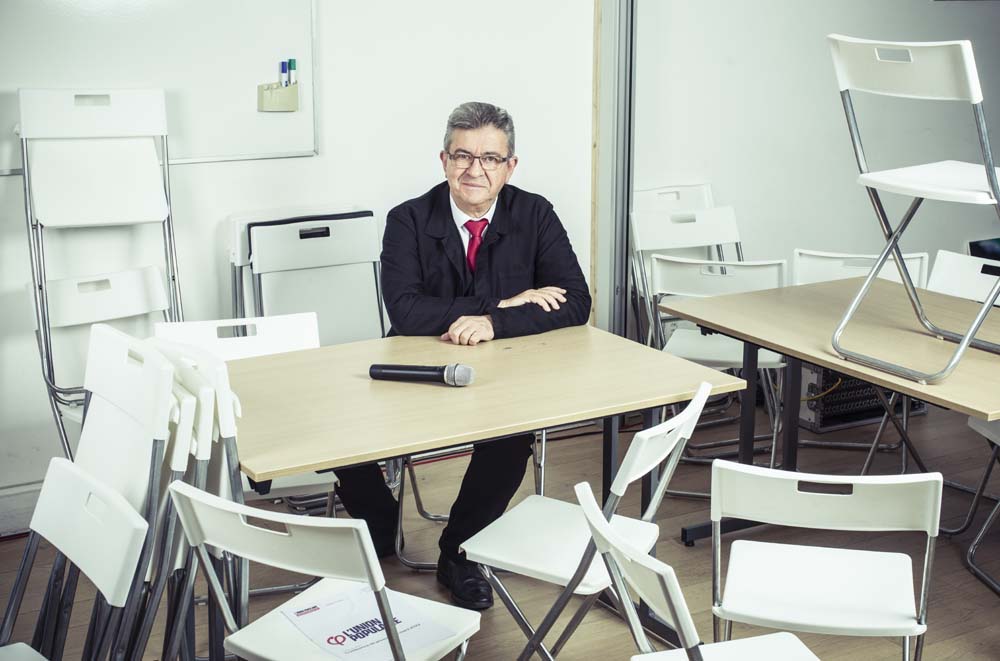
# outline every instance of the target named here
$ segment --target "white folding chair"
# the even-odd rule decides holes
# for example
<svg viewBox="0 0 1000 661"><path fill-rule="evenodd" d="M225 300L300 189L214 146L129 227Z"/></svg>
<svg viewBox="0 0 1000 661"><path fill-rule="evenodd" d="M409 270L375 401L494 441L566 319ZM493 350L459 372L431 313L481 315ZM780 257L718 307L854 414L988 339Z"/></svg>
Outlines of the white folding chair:
<svg viewBox="0 0 1000 661"><path fill-rule="evenodd" d="M183 318L170 204L166 114L163 90L18 90L20 117L19 127L31 269L31 288L42 370L63 452L69 459L73 455L62 414L77 417L85 396L79 384L82 369L74 368L85 348L87 326L95 322L130 318L126 331L145 336L133 328L138 317L156 313L174 321ZM58 229L66 242L74 229L133 226L160 223L162 230L167 290L160 270L154 266L49 280L46 267L45 230ZM55 342L56 328L61 339Z"/></svg>
<svg viewBox="0 0 1000 661"><path fill-rule="evenodd" d="M327 606L340 595L360 594L356 604L369 600L377 605L379 618L384 625L388 650L392 659L439 659L454 651L459 659L464 658L469 639L479 630L479 613L388 590L367 528L363 521L307 518L258 510L214 496L182 482L175 482L170 488L189 543L196 551L210 588L223 609L226 627L230 634L225 641L226 650L251 661L281 659L330 659L330 653L305 636L282 612ZM261 563L323 578L319 583L248 625L238 628L226 601L219 578L212 569L206 544ZM394 622L393 605L397 610L405 609L427 623L433 623L445 631L441 637L416 647L407 644L409 634L413 635L412 622ZM366 586L371 593L358 591Z"/></svg>
<svg viewBox="0 0 1000 661"><path fill-rule="evenodd" d="M1000 218L1000 185L991 150L983 106L983 97L971 44L967 41L933 42L888 42L865 40L839 35L828 35L839 88L859 171L858 183L866 188L887 243L833 334L832 347L844 358L921 383L936 383L947 377L958 364L968 345L1000 354L1000 345L974 338L1000 292L1000 278L995 278L979 314L964 334L940 328L927 318L898 246L899 241L924 199L991 206ZM887 96L942 101L963 101L971 104L983 160L982 164L953 161L943 161L878 171L869 171L851 98L852 90ZM840 341L842 334L890 255L895 258L896 266L918 319L930 335L958 343L951 357L939 371L924 372L845 348ZM880 191L912 196L913 201L896 227L891 227L880 198Z"/></svg>
<svg viewBox="0 0 1000 661"><path fill-rule="evenodd" d="M594 561L595 547L579 505L532 494L460 546L469 561L479 563L481 572L493 587L529 641L519 658L527 659L535 652L550 660L559 652L601 594L611 586L610 578L601 563ZM646 553L654 546L659 535L659 527L652 521L711 390L710 384L702 383L682 412L668 421L637 433L632 440L610 489L611 493L604 507L604 515L614 528ZM496 570L504 570L563 587L562 593L537 628L533 629L498 576ZM665 465L649 504L639 520L613 514L628 486L651 473L655 476L664 461ZM574 594L585 598L550 651L541 643Z"/></svg>
<svg viewBox="0 0 1000 661"><path fill-rule="evenodd" d="M794 285L800 285L867 276L879 255L818 251L796 248L793 253L792 271ZM911 277L918 288L926 288L929 269L929 255L925 252L903 254L903 258ZM898 270L894 269L880 271L878 277L885 280L902 283ZM894 259L891 255L888 260L894 265Z"/></svg>
<svg viewBox="0 0 1000 661"><path fill-rule="evenodd" d="M575 486L576 495L596 546L624 610L623 614L641 654L632 657L632 661L665 661L683 659L691 661L819 661L795 635L785 632L707 645L702 644L673 568L638 549L607 522L588 483L582 482ZM636 613L629 588L657 615L677 632L682 648L668 651L654 652Z"/></svg>
<svg viewBox="0 0 1000 661"><path fill-rule="evenodd" d="M235 319L245 317L244 271L248 267L253 295L253 314L257 316L317 311L322 346L385 336L384 314L380 291L380 237L373 211L354 208L342 209L329 204L291 207L234 214L228 218L232 231L230 256L233 275L233 306Z"/></svg>
<svg viewBox="0 0 1000 661"><path fill-rule="evenodd" d="M711 514L713 529L713 609L715 641L720 639L719 624L725 622L723 638L729 640L732 622L793 631L850 636L889 636L902 638L903 659L910 659L910 637L917 637L915 659L921 659L935 544L939 528L943 480L939 473L884 476L835 476L788 472L718 460L712 465ZM912 561L907 554L740 540L731 543L723 591L721 522L724 516L792 527L863 532L912 531L927 534L919 602L914 599Z"/></svg>
<svg viewBox="0 0 1000 661"><path fill-rule="evenodd" d="M657 300L675 296L686 297L705 297L783 287L786 282L786 260L746 261L719 261L686 258L654 253L651 257L651 289ZM691 361L717 369L740 369L743 365L743 342L725 335L714 333L706 335L696 328L677 328L667 340L664 351ZM780 420L778 396L780 389L780 371L784 366L784 357L769 350L761 349L758 354L758 366L763 376L764 401L771 421L771 433L757 438L770 440L770 466L774 466ZM755 393L748 393L750 400L746 403L753 406Z"/></svg>
<svg viewBox="0 0 1000 661"><path fill-rule="evenodd" d="M320 347L316 313L298 313L243 319L158 323L155 328L155 337L203 349L224 361ZM326 493L321 499L297 500L296 509L308 509L309 505L304 503L321 501L324 508L328 507L330 495L336 484L336 477L331 473L309 474L277 478L268 485L261 485L259 493L243 475L243 503L261 499L294 499L305 494Z"/></svg>
<svg viewBox="0 0 1000 661"><path fill-rule="evenodd" d="M14 661L61 659L80 571L90 580L100 593L89 627L84 649L84 658L104 658L110 651L115 629L121 620L148 532L148 524L121 494L77 465L63 458L53 458L46 473L31 521L29 535L0 629L0 659ZM62 560L57 571L52 574L31 647L23 643L10 644L11 636L41 539L55 546Z"/></svg>

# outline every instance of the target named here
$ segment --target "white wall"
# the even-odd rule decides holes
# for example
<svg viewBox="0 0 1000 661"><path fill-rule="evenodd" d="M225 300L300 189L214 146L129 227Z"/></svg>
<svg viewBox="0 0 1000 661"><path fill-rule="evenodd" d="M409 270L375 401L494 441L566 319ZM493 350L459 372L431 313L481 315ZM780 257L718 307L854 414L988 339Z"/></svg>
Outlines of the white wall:
<svg viewBox="0 0 1000 661"><path fill-rule="evenodd" d="M892 40L972 39L996 152L1000 149L1000 2L933 2L929 0L839 0L832 2L781 0L738 2L727 0L640 0L638 6L635 184L637 188L692 181L711 181L717 204L734 205L748 259L788 258L796 247L852 252L876 252L883 241L864 190L855 183L857 172L825 36L833 31L854 36ZM969 105L898 101L855 94L855 103L870 167L877 168L948 158L982 162ZM1000 235L1000 225L993 209L926 202L903 240L903 250L934 252L941 248L962 252L967 239ZM883 199L894 223L910 200L886 194Z"/></svg>
<svg viewBox="0 0 1000 661"><path fill-rule="evenodd" d="M590 239L593 3L572 0L539 3L528 0L482 5L455 0L421 3L396 0L360 2L317 1L317 107L320 155L314 158L180 165L172 169L173 206L187 319L203 319L229 315L229 293L224 216L236 210L337 201L367 206L382 214L397 203L420 194L444 178L437 158L447 114L465 100L489 100L507 108L515 118L520 165L511 183L547 196L564 222L585 273L590 269ZM30 316L22 288L29 275L20 176L0 177L0 389L0 533L17 526L13 500L3 498L41 479L47 459L59 452L41 381ZM67 250L56 242L49 246L51 274L108 270L119 264L155 262L158 252L145 248L139 232L123 240L112 240L103 232L83 238L84 249ZM0 70L0 91L10 87L9 72ZM0 6L0 55L5 41L3 11ZM34 25L37 40L46 40L45 25ZM123 0L107 0L108 6L127 5ZM30 509L30 498L19 502Z"/></svg>

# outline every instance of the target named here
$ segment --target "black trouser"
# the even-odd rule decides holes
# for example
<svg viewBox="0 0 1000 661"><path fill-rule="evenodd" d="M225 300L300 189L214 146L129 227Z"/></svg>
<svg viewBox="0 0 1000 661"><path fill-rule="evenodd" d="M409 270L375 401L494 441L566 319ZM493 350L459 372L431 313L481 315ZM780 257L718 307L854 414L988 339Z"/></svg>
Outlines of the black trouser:
<svg viewBox="0 0 1000 661"><path fill-rule="evenodd" d="M534 438L534 434L525 434L476 445L457 497L452 505L448 523L441 536L439 544L442 554L454 560L462 560L458 550L460 544L484 528L502 515L522 481ZM335 469L339 482L337 490L343 505L352 518L365 520L377 547L394 536L399 506L385 482L376 463Z"/></svg>

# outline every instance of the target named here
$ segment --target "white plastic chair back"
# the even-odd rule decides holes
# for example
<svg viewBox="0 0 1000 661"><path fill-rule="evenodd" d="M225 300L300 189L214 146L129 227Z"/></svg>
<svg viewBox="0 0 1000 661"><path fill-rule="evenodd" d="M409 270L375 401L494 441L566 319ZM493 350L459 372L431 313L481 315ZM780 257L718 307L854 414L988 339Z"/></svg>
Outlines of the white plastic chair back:
<svg viewBox="0 0 1000 661"><path fill-rule="evenodd" d="M930 537L937 537L939 526L943 481L940 473L876 476L837 476L791 472L716 460L712 468L711 499L711 519L718 522L724 517L742 518L777 525L847 531L923 531Z"/></svg>
<svg viewBox="0 0 1000 661"><path fill-rule="evenodd" d="M312 311L317 313L322 346L381 337L384 331L377 270L380 257L380 234L372 211L360 211L337 213L328 211L312 217L277 216L280 220L248 221L246 228L252 276L255 280L256 312L259 316Z"/></svg>
<svg viewBox="0 0 1000 661"><path fill-rule="evenodd" d="M675 573L671 567L643 552L634 549L622 536L615 532L604 516L588 483L580 482L574 489L599 553L610 554L611 560L617 567L628 584L657 615L677 631L683 647L688 648L698 645L699 637Z"/></svg>
<svg viewBox="0 0 1000 661"><path fill-rule="evenodd" d="M692 248L703 248L726 244L735 244L740 242L734 211L732 207L715 207L713 208L693 211L683 210L675 212L659 211L633 211L630 216L633 245L641 252L678 250Z"/></svg>
<svg viewBox="0 0 1000 661"><path fill-rule="evenodd" d="M29 527L50 542L84 573L113 607L124 606L147 532L147 523L119 493L87 473L84 469L63 458L52 458Z"/></svg>
<svg viewBox="0 0 1000 661"><path fill-rule="evenodd" d="M981 303L985 301L1000 275L1000 261L970 256L943 250L938 250L927 288L932 291L976 301Z"/></svg>
<svg viewBox="0 0 1000 661"><path fill-rule="evenodd" d="M78 326L166 311L169 305L163 283L163 274L157 266L147 266L123 271L58 279L48 281L49 320L51 328Z"/></svg>
<svg viewBox="0 0 1000 661"><path fill-rule="evenodd" d="M646 189L633 190L632 212L690 212L715 207L710 183L693 183L662 186Z"/></svg>
<svg viewBox="0 0 1000 661"><path fill-rule="evenodd" d="M793 276L795 285L800 285L858 277L866 277L877 259L877 255L871 255L825 252L800 249L795 249L793 257ZM919 288L926 288L929 259L929 254L924 252L904 254L903 258L913 282ZM895 259L891 256L880 271L879 278L899 283L903 282L895 265Z"/></svg>
<svg viewBox="0 0 1000 661"><path fill-rule="evenodd" d="M173 396L173 367L165 358L139 341L103 324L96 324L92 328L85 387L92 394L76 457L76 463L105 484L122 494L137 511L143 511L147 489L153 439L168 439Z"/></svg>
<svg viewBox="0 0 1000 661"><path fill-rule="evenodd" d="M257 356L315 348L320 347L316 313L310 312L293 314L230 320L192 321L156 324L155 331L156 337L201 348L214 354L225 361ZM220 330L245 327L247 336L220 336Z"/></svg>
<svg viewBox="0 0 1000 661"><path fill-rule="evenodd" d="M238 504L215 496L178 481L169 487L189 544L196 546L208 544L247 559L290 571L316 576L356 581L369 584L373 590L381 590L385 582L366 524L359 520L317 518L270 512ZM260 527L258 521L267 523L269 527Z"/></svg>
<svg viewBox="0 0 1000 661"><path fill-rule="evenodd" d="M616 495L623 496L629 484L643 477L675 452L683 449L683 445L692 435L705 403L711 392L711 384L701 383L691 400L680 413L669 420L635 434L609 490ZM661 477L663 484L669 481L669 474Z"/></svg>
<svg viewBox="0 0 1000 661"><path fill-rule="evenodd" d="M28 155L32 170L30 181L35 217L46 227L72 227L163 222L167 217L168 209L154 136L167 135L164 94L162 90L22 90L18 92L21 139L28 139Z"/></svg>
<svg viewBox="0 0 1000 661"><path fill-rule="evenodd" d="M657 295L675 295L691 297L703 297L777 288L785 286L787 264L785 260L749 261L734 261L718 262L710 260L699 260L655 254L652 257L652 294Z"/></svg>
<svg viewBox="0 0 1000 661"><path fill-rule="evenodd" d="M832 34L828 37L840 91L857 90L876 94L917 99L966 101L974 104L982 102L983 98L971 43L967 40L943 42L892 42L876 41Z"/></svg>

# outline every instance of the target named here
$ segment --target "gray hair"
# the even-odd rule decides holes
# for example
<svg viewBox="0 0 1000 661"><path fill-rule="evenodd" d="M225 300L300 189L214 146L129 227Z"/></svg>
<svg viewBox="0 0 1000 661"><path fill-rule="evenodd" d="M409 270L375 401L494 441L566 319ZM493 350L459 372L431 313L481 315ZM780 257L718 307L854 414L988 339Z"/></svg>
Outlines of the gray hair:
<svg viewBox="0 0 1000 661"><path fill-rule="evenodd" d="M449 152L454 129L469 130L476 129L486 126L491 126L503 131L507 138L508 146L508 157L513 156L515 143L515 132L512 118L506 110L489 103L481 102L466 102L455 108L449 116L444 137L444 150Z"/></svg>

